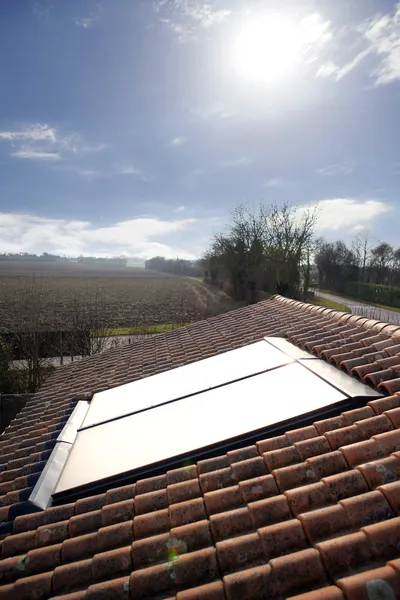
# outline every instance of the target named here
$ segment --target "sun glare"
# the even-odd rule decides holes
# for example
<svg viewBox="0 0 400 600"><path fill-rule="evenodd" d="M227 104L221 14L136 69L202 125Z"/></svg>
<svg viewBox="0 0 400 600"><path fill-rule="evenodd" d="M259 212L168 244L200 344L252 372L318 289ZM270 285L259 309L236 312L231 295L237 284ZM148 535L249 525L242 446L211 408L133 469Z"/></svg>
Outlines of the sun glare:
<svg viewBox="0 0 400 600"><path fill-rule="evenodd" d="M270 14L251 21L244 25L234 42L233 51L234 67L242 76L255 81L264 82L272 82L286 77L293 71L309 47L323 34L324 27L316 20L314 15L296 22L281 14Z"/></svg>

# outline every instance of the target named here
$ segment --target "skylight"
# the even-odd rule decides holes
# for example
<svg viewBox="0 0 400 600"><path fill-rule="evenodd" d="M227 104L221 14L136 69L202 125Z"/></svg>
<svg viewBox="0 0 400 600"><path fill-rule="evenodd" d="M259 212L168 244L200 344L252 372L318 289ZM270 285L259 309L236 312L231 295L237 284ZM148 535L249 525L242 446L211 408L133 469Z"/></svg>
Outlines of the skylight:
<svg viewBox="0 0 400 600"><path fill-rule="evenodd" d="M78 433L53 495L56 503L78 498L82 492L95 493L115 485L152 475L157 471L181 465L184 461L197 459L271 435L276 435L280 428L287 429L294 424L312 421L364 403L373 398L379 398L381 394L280 338L266 338L260 342L104 392L94 396L84 422Z"/></svg>

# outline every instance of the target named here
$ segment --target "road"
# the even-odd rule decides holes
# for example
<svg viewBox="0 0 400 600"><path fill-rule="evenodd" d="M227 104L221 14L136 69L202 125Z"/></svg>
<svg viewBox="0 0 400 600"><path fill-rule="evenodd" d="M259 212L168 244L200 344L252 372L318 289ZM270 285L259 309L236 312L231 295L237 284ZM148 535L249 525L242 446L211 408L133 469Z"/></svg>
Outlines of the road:
<svg viewBox="0 0 400 600"><path fill-rule="evenodd" d="M350 309L352 313L367 317L371 319L375 319L385 323L398 324L400 325L400 311L395 311L384 309L346 298L332 294L323 292L316 290L315 295L320 297L346 306Z"/></svg>

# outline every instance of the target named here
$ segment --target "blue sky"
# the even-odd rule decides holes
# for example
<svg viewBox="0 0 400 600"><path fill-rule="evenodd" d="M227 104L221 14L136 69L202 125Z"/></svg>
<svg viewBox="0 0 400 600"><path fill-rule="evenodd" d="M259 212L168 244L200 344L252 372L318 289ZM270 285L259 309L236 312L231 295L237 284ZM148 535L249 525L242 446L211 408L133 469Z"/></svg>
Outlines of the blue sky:
<svg viewBox="0 0 400 600"><path fill-rule="evenodd" d="M389 0L298 0L284 3L273 0L98 0L2 0L0 7L0 251L55 252L70 255L82 254L150 256L155 255L197 257L205 250L212 234L225 226L230 210L241 201L293 202L301 206L321 206L317 235L348 240L367 227L374 238L399 245L400 201L398 194L400 179L400 4Z"/></svg>

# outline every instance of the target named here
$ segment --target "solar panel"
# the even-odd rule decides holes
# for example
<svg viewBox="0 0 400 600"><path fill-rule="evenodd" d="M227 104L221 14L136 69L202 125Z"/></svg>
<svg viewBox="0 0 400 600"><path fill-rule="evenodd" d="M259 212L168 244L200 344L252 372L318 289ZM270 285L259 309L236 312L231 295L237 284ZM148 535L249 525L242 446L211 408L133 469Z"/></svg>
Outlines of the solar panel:
<svg viewBox="0 0 400 600"><path fill-rule="evenodd" d="M97 426L79 431L69 458L56 489L56 495L78 486L82 486L128 472L133 472L175 457L197 452L201 449L292 418L345 400L347 396L318 377L297 362L170 403ZM284 391L288 381L295 382L294 391L289 394Z"/></svg>
<svg viewBox="0 0 400 600"><path fill-rule="evenodd" d="M292 358L264 341L260 341L253 344L208 358L115 388L95 394L91 402L90 407L82 426L83 428L91 426L190 395L204 391L220 385L292 362Z"/></svg>

